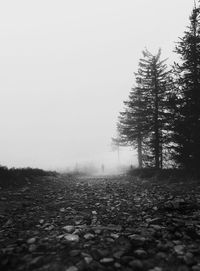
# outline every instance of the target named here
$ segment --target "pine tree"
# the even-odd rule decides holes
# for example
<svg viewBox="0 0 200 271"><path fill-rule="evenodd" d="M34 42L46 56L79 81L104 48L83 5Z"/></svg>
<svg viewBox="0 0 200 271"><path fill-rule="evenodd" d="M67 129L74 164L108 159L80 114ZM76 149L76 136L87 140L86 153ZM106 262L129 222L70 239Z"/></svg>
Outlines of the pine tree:
<svg viewBox="0 0 200 271"><path fill-rule="evenodd" d="M121 143L131 146L135 147L137 148L138 156L138 162L139 168L142 168L143 164L142 146L142 142L144 137L146 133L146 120L145 97L142 92L140 87L139 86L131 89L129 97L129 100L124 102L124 103L126 107L125 111L121 112L119 117L119 121L117 126L121 141Z"/></svg>
<svg viewBox="0 0 200 271"><path fill-rule="evenodd" d="M126 142L127 144L137 146L138 154L139 168L143 164L146 166L154 166L157 168L162 168L163 162L163 147L167 142L166 138L167 120L166 116L169 110L167 104L167 94L169 91L169 72L165 69L167 69L165 62L160 60L161 50L154 56L146 49L143 53L143 57L139 62L139 68L137 73L135 73L136 85L131 91L129 96L129 100L124 103L126 107L125 111L121 112L119 117L118 130L122 141Z"/></svg>
<svg viewBox="0 0 200 271"><path fill-rule="evenodd" d="M170 82L169 71L167 71L166 60L160 60L161 52L160 49L156 55L151 54L147 49L143 53L144 58L140 60L138 73L136 74L137 78L141 80L142 84L143 92L145 92L146 98L146 118L147 123L146 127L148 130L148 137L144 138L144 148L146 156L146 164L150 166L154 165L156 169L157 168L162 168L163 164L163 156L164 148L166 144L167 128L168 121L166 116L168 115L169 111L167 104L168 99L168 95L171 91L170 86Z"/></svg>
<svg viewBox="0 0 200 271"><path fill-rule="evenodd" d="M183 167L198 170L200 165L200 8L194 8L190 17L190 25L184 35L177 44L175 51L181 57L181 64L175 63L174 70L177 76L177 108L175 122L174 121L175 129L174 139L176 143L176 155L175 157L178 163Z"/></svg>

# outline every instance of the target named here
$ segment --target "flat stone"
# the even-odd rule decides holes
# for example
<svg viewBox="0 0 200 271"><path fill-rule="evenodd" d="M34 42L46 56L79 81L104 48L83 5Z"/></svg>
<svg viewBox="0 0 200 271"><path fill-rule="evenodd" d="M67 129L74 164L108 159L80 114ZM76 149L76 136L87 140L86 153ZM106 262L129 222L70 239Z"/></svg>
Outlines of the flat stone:
<svg viewBox="0 0 200 271"><path fill-rule="evenodd" d="M103 258L99 261L104 264L108 264L114 262L114 259L112 258Z"/></svg>
<svg viewBox="0 0 200 271"><path fill-rule="evenodd" d="M62 228L66 231L66 232L71 233L75 230L75 226L71 225L67 225Z"/></svg>
<svg viewBox="0 0 200 271"><path fill-rule="evenodd" d="M70 242L79 242L79 236L75 234L68 234L64 235L65 240L69 241Z"/></svg>

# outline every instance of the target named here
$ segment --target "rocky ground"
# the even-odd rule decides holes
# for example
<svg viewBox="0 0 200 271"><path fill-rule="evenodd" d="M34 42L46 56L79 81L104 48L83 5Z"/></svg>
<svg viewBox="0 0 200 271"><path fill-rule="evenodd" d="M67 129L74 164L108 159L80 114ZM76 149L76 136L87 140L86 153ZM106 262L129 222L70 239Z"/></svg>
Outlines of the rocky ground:
<svg viewBox="0 0 200 271"><path fill-rule="evenodd" d="M200 182L196 181L183 182L179 181L142 180L131 176L77 177L59 176L57 177L48 177L27 182L26 186L0 189L0 270L74 271L89 270L124 270L128 271L135 270L147 270L156 271L173 270L184 271L191 270L200 271Z"/></svg>

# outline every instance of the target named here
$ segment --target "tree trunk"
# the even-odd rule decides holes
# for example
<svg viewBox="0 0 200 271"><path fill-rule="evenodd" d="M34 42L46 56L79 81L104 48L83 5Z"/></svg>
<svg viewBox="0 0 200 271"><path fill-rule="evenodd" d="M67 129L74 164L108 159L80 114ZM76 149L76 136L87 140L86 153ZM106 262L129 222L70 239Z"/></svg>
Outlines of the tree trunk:
<svg viewBox="0 0 200 271"><path fill-rule="evenodd" d="M159 169L160 165L160 147L159 132L158 115L158 98L159 100L158 93L158 86L156 70L155 68L154 80L155 94L155 112L154 116L155 138L155 143L154 147L155 153L155 168L158 169Z"/></svg>
<svg viewBox="0 0 200 271"><path fill-rule="evenodd" d="M141 168L142 168L142 139L140 135L138 138L138 143L137 141L138 145L137 143L138 147L138 167Z"/></svg>

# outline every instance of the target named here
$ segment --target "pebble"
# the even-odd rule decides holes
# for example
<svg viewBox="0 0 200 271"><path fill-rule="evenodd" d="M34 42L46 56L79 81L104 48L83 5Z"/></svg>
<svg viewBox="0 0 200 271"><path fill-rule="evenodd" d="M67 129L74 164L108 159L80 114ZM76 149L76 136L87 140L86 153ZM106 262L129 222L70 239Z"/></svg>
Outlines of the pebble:
<svg viewBox="0 0 200 271"><path fill-rule="evenodd" d="M44 222L44 219L40 219L39 222L41 224L45 223Z"/></svg>
<svg viewBox="0 0 200 271"><path fill-rule="evenodd" d="M66 225L68 226L64 226L63 228L66 232L71 233L75 230L75 227L72 225Z"/></svg>
<svg viewBox="0 0 200 271"><path fill-rule="evenodd" d="M184 260L187 265L191 265L194 264L194 257L192 253L188 252L184 255Z"/></svg>
<svg viewBox="0 0 200 271"><path fill-rule="evenodd" d="M115 268L121 268L121 264L117 262L114 264Z"/></svg>
<svg viewBox="0 0 200 271"><path fill-rule="evenodd" d="M30 237L27 241L28 244L32 244L35 243L36 239L37 238L33 237L31 239Z"/></svg>
<svg viewBox="0 0 200 271"><path fill-rule="evenodd" d="M97 213L95 210L93 211L92 212L93 215L97 215Z"/></svg>
<svg viewBox="0 0 200 271"><path fill-rule="evenodd" d="M90 264L93 260L93 258L91 257L84 257L85 262L88 264Z"/></svg>
<svg viewBox="0 0 200 271"><path fill-rule="evenodd" d="M79 236L74 234L67 234L64 236L65 240L66 240L70 242L79 242Z"/></svg>
<svg viewBox="0 0 200 271"><path fill-rule="evenodd" d="M131 234L133 235L129 235L129 237L131 240L138 241L142 243L146 241L146 238L140 235L136 234Z"/></svg>
<svg viewBox="0 0 200 271"><path fill-rule="evenodd" d="M129 262L129 267L130 265L133 269L134 270L139 270L137 271L142 270L143 270L143 263L139 260L133 260Z"/></svg>
<svg viewBox="0 0 200 271"><path fill-rule="evenodd" d="M163 252L159 252L156 254L156 258L160 259L164 259L167 260L167 254Z"/></svg>
<svg viewBox="0 0 200 271"><path fill-rule="evenodd" d="M156 230L160 230L164 228L163 227L159 225L155 224L151 224L150 227Z"/></svg>
<svg viewBox="0 0 200 271"><path fill-rule="evenodd" d="M185 246L183 245L176 245L174 248L175 252L180 255L183 255L184 253Z"/></svg>
<svg viewBox="0 0 200 271"><path fill-rule="evenodd" d="M78 271L78 268L75 266L71 266L64 271Z"/></svg>
<svg viewBox="0 0 200 271"><path fill-rule="evenodd" d="M78 256L79 255L81 251L79 250L71 250L69 253L70 256L73 257Z"/></svg>
<svg viewBox="0 0 200 271"><path fill-rule="evenodd" d="M123 256L125 252L123 251L125 250L120 250L118 251L113 254L114 258L119 259Z"/></svg>
<svg viewBox="0 0 200 271"><path fill-rule="evenodd" d="M134 253L137 257L142 258L146 257L147 253L145 250L141 249L138 249L134 251Z"/></svg>
<svg viewBox="0 0 200 271"><path fill-rule="evenodd" d="M113 233L111 233L110 236L115 239L119 238L119 234Z"/></svg>
<svg viewBox="0 0 200 271"><path fill-rule="evenodd" d="M54 229L54 227L55 226L51 225L47 227L46 226L45 230L50 231Z"/></svg>
<svg viewBox="0 0 200 271"><path fill-rule="evenodd" d="M36 251L37 247L35 244L32 244L30 245L28 250L31 252L32 252Z"/></svg>
<svg viewBox="0 0 200 271"><path fill-rule="evenodd" d="M106 264L109 263L107 264L114 262L114 259L112 258L103 258L99 261L102 263Z"/></svg>
<svg viewBox="0 0 200 271"><path fill-rule="evenodd" d="M84 235L84 238L87 240L93 239L95 236L94 234L88 233Z"/></svg>
<svg viewBox="0 0 200 271"><path fill-rule="evenodd" d="M196 265L192 267L192 271L200 271L200 264Z"/></svg>

